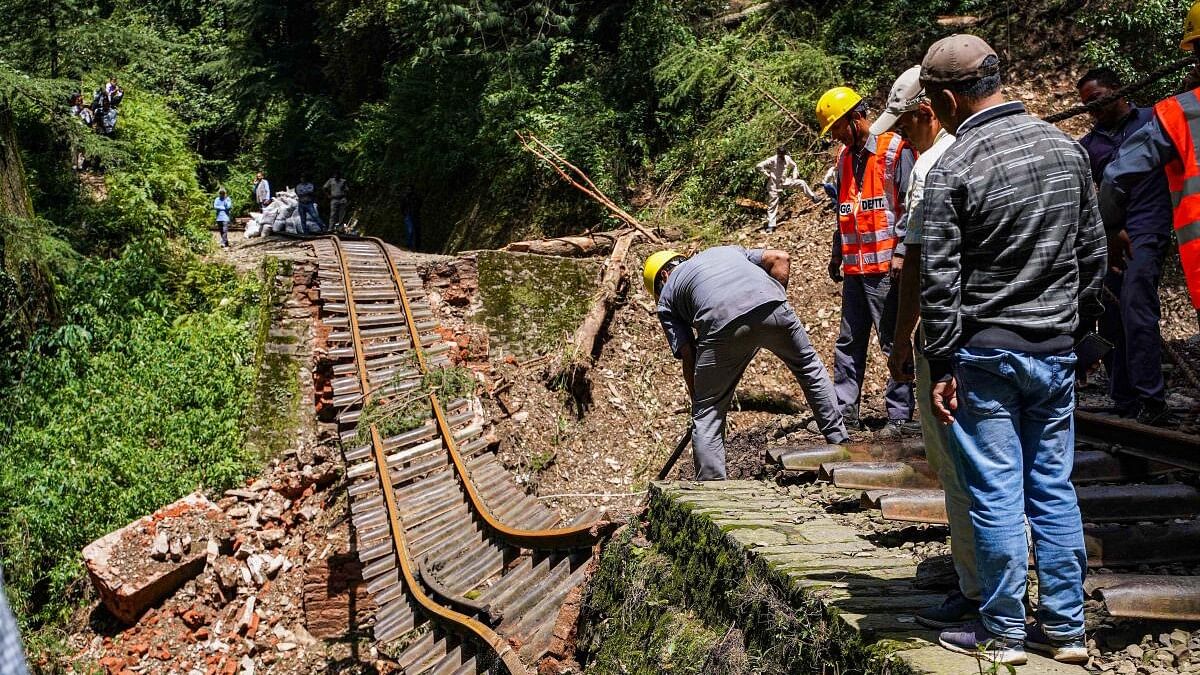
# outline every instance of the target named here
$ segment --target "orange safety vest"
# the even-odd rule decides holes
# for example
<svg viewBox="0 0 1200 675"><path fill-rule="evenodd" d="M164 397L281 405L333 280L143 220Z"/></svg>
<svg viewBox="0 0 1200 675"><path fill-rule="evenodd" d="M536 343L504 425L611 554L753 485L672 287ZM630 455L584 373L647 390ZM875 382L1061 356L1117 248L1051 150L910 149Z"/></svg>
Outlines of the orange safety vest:
<svg viewBox="0 0 1200 675"><path fill-rule="evenodd" d="M900 189L896 177L902 151L910 146L898 133L889 132L876 137L876 150L867 160L861 188L856 183L852 156L849 148L843 147L838 158L839 193L838 202L838 225L841 236L841 245L843 272L849 276L888 273L896 241L895 230L896 219L901 212Z"/></svg>
<svg viewBox="0 0 1200 675"><path fill-rule="evenodd" d="M1176 148L1178 156L1164 167L1174 207L1173 225L1180 252L1180 257L1193 307L1200 311L1200 166L1195 143L1200 141L1200 88L1162 100L1155 105L1155 112L1161 126Z"/></svg>

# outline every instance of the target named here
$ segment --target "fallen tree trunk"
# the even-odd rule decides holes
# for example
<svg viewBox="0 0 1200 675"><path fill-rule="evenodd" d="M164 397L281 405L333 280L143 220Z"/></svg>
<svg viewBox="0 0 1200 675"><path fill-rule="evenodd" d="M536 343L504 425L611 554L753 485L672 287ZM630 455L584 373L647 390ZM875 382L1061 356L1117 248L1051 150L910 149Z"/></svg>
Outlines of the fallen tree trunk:
<svg viewBox="0 0 1200 675"><path fill-rule="evenodd" d="M505 251L527 253L550 256L571 257L584 257L596 255L604 255L611 252L617 239L628 230L561 237L556 238L513 242L504 247Z"/></svg>
<svg viewBox="0 0 1200 675"><path fill-rule="evenodd" d="M617 304L617 300L628 287L625 262L633 242L641 233L631 230L618 238L607 261L598 286L598 294L593 300L588 312L574 334L563 362L559 364L555 379L570 391L575 399L580 415L587 408L591 401L589 375L601 330L610 319Z"/></svg>

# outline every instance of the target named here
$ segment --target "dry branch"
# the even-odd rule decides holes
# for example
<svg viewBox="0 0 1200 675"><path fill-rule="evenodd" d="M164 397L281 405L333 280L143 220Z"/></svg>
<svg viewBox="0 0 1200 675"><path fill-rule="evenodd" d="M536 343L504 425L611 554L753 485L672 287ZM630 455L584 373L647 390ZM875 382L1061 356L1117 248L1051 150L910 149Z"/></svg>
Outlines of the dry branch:
<svg viewBox="0 0 1200 675"><path fill-rule="evenodd" d="M597 255L607 255L613 248L615 242L622 234L632 231L627 229L608 232L513 242L503 248L507 251L549 256L570 257L585 257Z"/></svg>
<svg viewBox="0 0 1200 675"><path fill-rule="evenodd" d="M661 243L661 239L648 229L636 218L619 207L599 189L583 171L566 160L553 149L529 132L517 132L517 136L523 148L543 161L558 173L560 177L571 185L610 210L621 220L642 234L653 243Z"/></svg>

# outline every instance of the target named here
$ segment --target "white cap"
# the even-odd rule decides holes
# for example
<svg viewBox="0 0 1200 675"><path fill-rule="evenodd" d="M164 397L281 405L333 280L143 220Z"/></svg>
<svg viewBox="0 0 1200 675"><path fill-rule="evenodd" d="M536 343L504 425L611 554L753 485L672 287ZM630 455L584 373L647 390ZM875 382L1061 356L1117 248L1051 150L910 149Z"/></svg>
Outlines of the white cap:
<svg viewBox="0 0 1200 675"><path fill-rule="evenodd" d="M917 65L910 68L902 73L896 80L891 88L885 110L871 126L869 132L874 135L878 135L890 131L898 119L903 113L917 109L919 103L924 97L924 89L920 83L921 66Z"/></svg>

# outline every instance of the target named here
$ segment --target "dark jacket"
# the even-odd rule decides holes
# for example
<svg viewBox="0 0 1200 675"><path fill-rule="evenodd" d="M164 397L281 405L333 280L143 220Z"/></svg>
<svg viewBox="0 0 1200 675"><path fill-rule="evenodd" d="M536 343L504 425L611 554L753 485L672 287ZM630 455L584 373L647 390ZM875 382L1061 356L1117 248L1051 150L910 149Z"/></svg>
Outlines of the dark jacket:
<svg viewBox="0 0 1200 675"><path fill-rule="evenodd" d="M925 187L925 217L922 241L922 317L926 352L935 381L947 377L953 352L964 346L1005 348L1034 353L1060 353L1070 350L1082 317L1098 316L1102 311L1100 295L1107 253L1088 157L1080 145L1053 126L1028 115L1020 102L1009 102L982 111L961 124L954 143L929 172Z"/></svg>
<svg viewBox="0 0 1200 675"><path fill-rule="evenodd" d="M1172 229L1173 210L1165 173L1160 171L1148 174L1129 189L1128 204L1123 226L1131 235L1148 234L1170 236ZM1089 155L1093 179L1099 182L1103 177L1106 169L1118 155L1126 139L1155 118L1153 108L1134 108L1113 130L1096 127L1079 140Z"/></svg>

